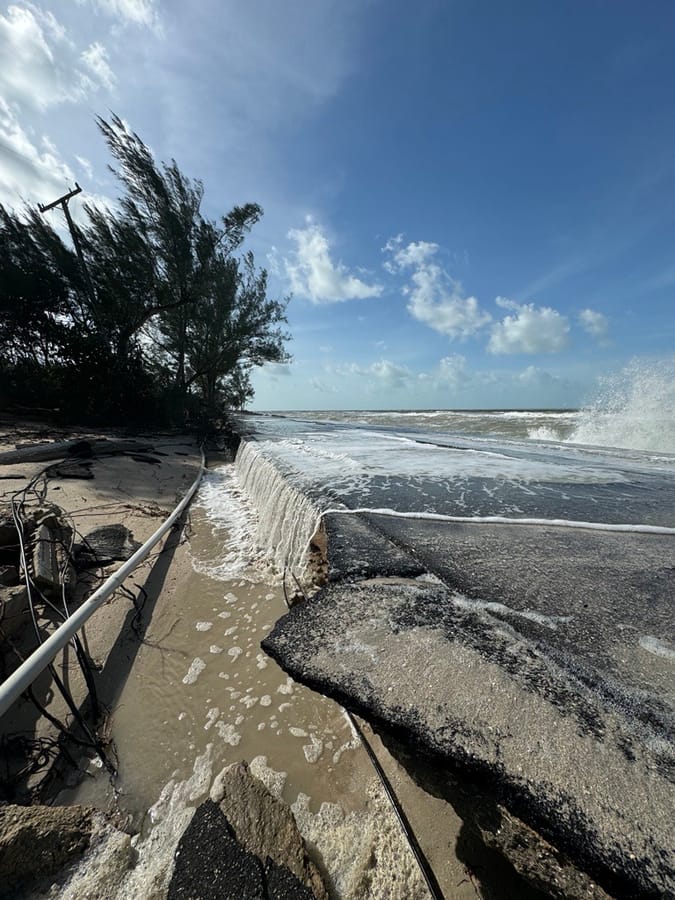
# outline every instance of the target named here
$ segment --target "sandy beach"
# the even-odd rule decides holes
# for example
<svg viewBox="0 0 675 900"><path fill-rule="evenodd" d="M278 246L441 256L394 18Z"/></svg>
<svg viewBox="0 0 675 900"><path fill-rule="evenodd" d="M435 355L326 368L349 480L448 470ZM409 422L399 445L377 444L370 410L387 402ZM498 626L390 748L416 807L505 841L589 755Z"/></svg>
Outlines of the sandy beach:
<svg viewBox="0 0 675 900"><path fill-rule="evenodd" d="M105 525L123 525L138 544L145 542L172 511L197 474L201 458L197 445L189 436L154 434L134 436L139 442L153 449L147 454L101 456L87 460L81 473L59 469L53 461L7 464L0 467L0 506L11 502L12 497L25 499L25 513L57 507L65 513L78 539ZM180 536L170 533L131 577L126 587L132 594L117 591L88 622L80 638L96 671L99 701L108 712L114 704L115 686L123 675L119 668L131 665L123 640L137 614L134 602L148 611L160 596L168 603L190 567ZM20 699L3 719L3 733L7 749L7 770L3 775L4 799L24 802L30 797L47 800L58 786L48 775L57 756L58 728L38 712L32 703ZM0 452L52 440L119 440L121 433L86 430L59 431L42 424L23 423L5 419L0 422ZM23 611L22 622L12 624L10 641L3 642L3 663L5 676L17 667L17 651L26 657L37 643L27 611ZM70 646L54 662L77 707L87 711L87 689ZM46 672L34 683L35 696L49 713L65 724L73 719L62 697L55 691ZM102 565L81 570L70 604L74 606L122 563L104 560ZM39 625L43 639L58 624L51 609L41 606ZM58 759L62 778L71 779L74 774L62 755ZM46 475L25 498L21 493L42 471ZM39 765L48 746L47 765ZM82 738L76 724L73 732Z"/></svg>

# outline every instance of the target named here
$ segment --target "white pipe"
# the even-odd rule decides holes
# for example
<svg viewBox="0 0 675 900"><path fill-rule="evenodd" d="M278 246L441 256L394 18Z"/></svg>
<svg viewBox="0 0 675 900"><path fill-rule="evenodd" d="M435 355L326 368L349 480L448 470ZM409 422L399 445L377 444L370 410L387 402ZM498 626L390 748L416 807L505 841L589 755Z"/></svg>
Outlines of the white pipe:
<svg viewBox="0 0 675 900"><path fill-rule="evenodd" d="M35 679L53 660L59 652L92 615L123 582L130 573L142 562L184 511L195 493L200 482L205 468L205 457L202 449L199 474L184 497L169 516L147 541L114 573L52 634L0 685L0 716L4 715L14 702L32 683Z"/></svg>

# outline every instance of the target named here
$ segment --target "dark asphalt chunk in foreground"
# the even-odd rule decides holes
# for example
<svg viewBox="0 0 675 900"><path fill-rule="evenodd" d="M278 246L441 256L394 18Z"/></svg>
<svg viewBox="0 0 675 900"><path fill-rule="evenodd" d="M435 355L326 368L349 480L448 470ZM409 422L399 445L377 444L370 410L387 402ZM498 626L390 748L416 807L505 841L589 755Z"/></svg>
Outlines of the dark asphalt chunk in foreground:
<svg viewBox="0 0 675 900"><path fill-rule="evenodd" d="M323 425L318 427L275 421L256 423L259 451L287 483L322 509L329 585L283 618L262 645L290 675L362 714L416 755L465 783L477 785L526 827L533 828L614 896L675 897L673 749L675 538L675 484L671 458L604 448L458 439L450 434L419 442L411 434ZM566 891L538 882L557 897L588 897L586 889Z"/></svg>
<svg viewBox="0 0 675 900"><path fill-rule="evenodd" d="M331 585L281 619L262 646L291 676L400 735L456 774L486 786L508 809L564 851L612 893L622 896L669 897L675 888L672 820L675 796L665 763L673 758L665 740L656 736L644 741L646 725L635 721L632 710L607 703L596 685L583 683L573 665L565 669L541 646L484 608L464 606L445 586L387 580Z"/></svg>

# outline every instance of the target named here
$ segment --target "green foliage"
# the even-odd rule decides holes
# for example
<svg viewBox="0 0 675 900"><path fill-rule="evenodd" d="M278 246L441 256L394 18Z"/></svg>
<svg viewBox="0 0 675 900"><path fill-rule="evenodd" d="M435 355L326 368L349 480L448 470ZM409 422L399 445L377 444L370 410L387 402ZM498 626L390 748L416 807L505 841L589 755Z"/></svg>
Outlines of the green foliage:
<svg viewBox="0 0 675 900"><path fill-rule="evenodd" d="M112 155L124 191L115 210L86 206L86 224L74 230L86 267L85 273L77 255L35 209L25 210L23 216L0 207L0 373L5 402L58 408L65 417L109 421L148 421L148 417L178 424L219 415L227 406L241 407L253 397L249 376L252 368L265 362L288 360L284 345L289 336L280 327L285 321L285 302L267 298L267 272L256 269L252 253L241 253L241 244L263 213L257 203L235 208L217 223L202 216L203 184L185 177L175 162L159 165L139 137L114 115L110 121L97 120Z"/></svg>

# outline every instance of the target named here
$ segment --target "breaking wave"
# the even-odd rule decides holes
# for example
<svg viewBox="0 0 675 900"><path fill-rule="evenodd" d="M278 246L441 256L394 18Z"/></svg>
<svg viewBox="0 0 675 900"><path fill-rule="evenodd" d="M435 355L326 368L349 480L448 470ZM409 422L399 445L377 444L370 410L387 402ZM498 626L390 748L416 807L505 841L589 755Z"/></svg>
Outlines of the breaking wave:
<svg viewBox="0 0 675 900"><path fill-rule="evenodd" d="M634 359L620 372L603 379L598 393L592 402L580 411L578 424L566 442L598 445L647 451L675 453L675 356L654 361Z"/></svg>

